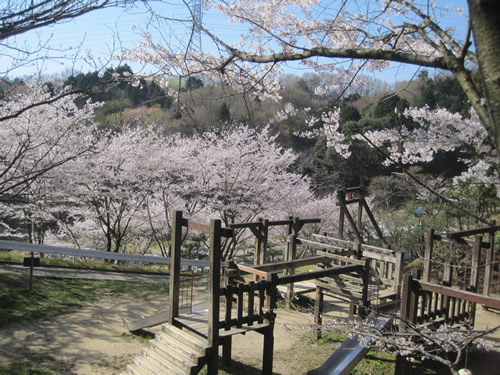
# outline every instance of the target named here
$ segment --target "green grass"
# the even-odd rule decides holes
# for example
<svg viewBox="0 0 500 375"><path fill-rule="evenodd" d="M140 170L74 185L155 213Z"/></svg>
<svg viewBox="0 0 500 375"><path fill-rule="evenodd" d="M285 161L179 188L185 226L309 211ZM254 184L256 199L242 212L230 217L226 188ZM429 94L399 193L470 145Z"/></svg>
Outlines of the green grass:
<svg viewBox="0 0 500 375"><path fill-rule="evenodd" d="M42 278L34 277L33 282L33 288L30 293L27 289L29 281L29 276L10 273L0 274L0 327L12 323L37 319L49 319L62 314L70 313L101 298L106 295L121 295L126 294L138 298L156 294L168 295L168 283L137 283L118 281L106 281L54 278L46 277Z"/></svg>
<svg viewBox="0 0 500 375"><path fill-rule="evenodd" d="M34 368L29 368L13 372L10 370L0 368L0 375L51 375L54 373L50 371L42 368L32 367Z"/></svg>

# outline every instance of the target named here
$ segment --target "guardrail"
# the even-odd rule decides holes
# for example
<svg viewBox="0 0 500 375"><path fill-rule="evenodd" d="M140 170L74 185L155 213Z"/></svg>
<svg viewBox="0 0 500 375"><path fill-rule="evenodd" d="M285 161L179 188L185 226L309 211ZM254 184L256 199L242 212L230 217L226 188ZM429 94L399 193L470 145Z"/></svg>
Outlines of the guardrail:
<svg viewBox="0 0 500 375"><path fill-rule="evenodd" d="M117 253L90 249L83 249L59 246L35 244L13 241L0 240L0 250L15 250L50 254L54 254L77 257L87 257L92 258L135 262L139 263L162 264L170 264L171 261L170 257L162 257L143 255ZM209 261L188 259L181 259L181 265L205 267L209 266Z"/></svg>

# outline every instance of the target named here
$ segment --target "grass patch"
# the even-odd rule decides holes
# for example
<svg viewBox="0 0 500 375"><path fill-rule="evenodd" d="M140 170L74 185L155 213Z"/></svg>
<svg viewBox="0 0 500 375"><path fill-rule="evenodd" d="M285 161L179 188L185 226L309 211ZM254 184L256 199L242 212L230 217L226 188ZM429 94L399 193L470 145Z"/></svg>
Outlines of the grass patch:
<svg viewBox="0 0 500 375"><path fill-rule="evenodd" d="M13 372L10 370L2 368L0 368L0 375L50 375L54 374L50 371L42 368L31 368L25 369L18 371Z"/></svg>
<svg viewBox="0 0 500 375"><path fill-rule="evenodd" d="M138 298L145 298L152 295L168 295L168 283L136 283L120 281L92 280L71 279L47 277L33 277L33 288L30 293L27 289L29 277L25 275L6 273L0 275L0 327L12 323L26 320L43 319L50 319L62 314L70 313L107 295L128 295Z"/></svg>

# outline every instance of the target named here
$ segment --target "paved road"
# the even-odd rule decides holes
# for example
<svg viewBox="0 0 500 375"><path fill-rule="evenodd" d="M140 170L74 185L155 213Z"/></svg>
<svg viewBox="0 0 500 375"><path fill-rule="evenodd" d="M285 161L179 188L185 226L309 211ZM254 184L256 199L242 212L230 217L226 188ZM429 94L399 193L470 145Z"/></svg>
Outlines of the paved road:
<svg viewBox="0 0 500 375"><path fill-rule="evenodd" d="M79 279L106 280L128 281L139 282L169 282L169 274L158 275L127 273L96 270L82 269L76 269L35 267L33 272L34 276L45 277L55 277ZM30 268L19 265L5 264L0 264L0 273L14 272L19 273L29 274Z"/></svg>

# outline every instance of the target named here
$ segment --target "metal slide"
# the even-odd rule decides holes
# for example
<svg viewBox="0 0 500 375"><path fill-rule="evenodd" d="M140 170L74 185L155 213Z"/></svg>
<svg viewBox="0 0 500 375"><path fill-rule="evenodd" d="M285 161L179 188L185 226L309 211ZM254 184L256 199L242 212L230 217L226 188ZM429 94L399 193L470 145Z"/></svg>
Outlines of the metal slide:
<svg viewBox="0 0 500 375"><path fill-rule="evenodd" d="M319 368L307 372L307 375L348 375L352 371L362 358L366 355L370 348L362 347L357 337L353 337L345 340ZM378 330L382 329L391 323L393 319L374 319L376 329Z"/></svg>

